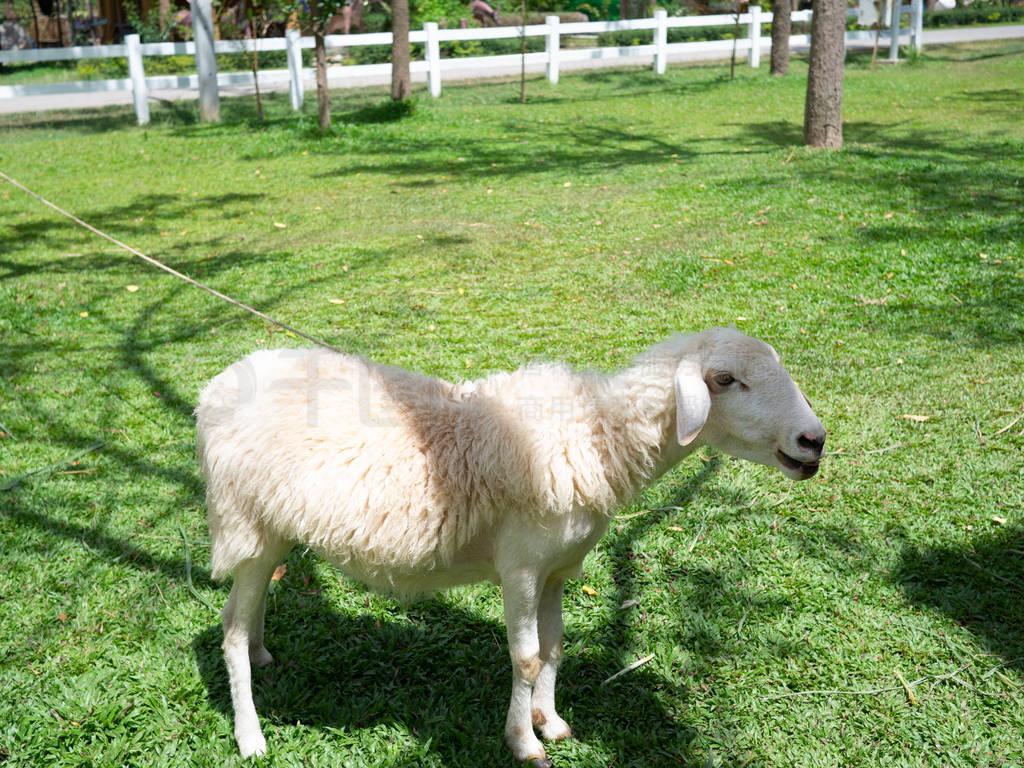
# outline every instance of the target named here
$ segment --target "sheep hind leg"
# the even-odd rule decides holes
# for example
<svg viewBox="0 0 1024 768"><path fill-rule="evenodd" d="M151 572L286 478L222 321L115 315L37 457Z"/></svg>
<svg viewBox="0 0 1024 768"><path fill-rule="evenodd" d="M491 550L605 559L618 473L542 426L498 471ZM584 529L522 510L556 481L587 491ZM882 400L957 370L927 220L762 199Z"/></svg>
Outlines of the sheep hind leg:
<svg viewBox="0 0 1024 768"><path fill-rule="evenodd" d="M538 630L540 650L541 669L534 684L531 705L533 725L538 728L545 740L556 741L572 737L571 727L555 712L555 683L558 669L563 653L563 633L562 606L564 581L558 580L545 583L541 595L538 616Z"/></svg>
<svg viewBox="0 0 1024 768"><path fill-rule="evenodd" d="M272 658L263 646L263 622L267 587L276 566L287 551L287 546L279 545L266 547L255 557L239 564L233 571L234 582L222 615L224 658L228 673L234 714L234 734L242 757L266 753L266 744L260 727L253 700L251 682L251 663L268 663Z"/></svg>
<svg viewBox="0 0 1024 768"><path fill-rule="evenodd" d="M254 616L250 627L248 647L250 663L257 668L266 667L274 661L274 657L266 648L264 642L265 610L266 601L265 595Z"/></svg>

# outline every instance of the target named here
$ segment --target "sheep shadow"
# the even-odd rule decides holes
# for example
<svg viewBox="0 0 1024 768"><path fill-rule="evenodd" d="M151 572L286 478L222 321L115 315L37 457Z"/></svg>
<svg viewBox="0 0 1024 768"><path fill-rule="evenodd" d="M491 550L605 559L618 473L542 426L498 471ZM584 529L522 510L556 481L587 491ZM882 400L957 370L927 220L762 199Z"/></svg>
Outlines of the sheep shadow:
<svg viewBox="0 0 1024 768"><path fill-rule="evenodd" d="M1024 669L1024 590L1021 561L1024 551L1024 527L1009 526L992 533L983 535L963 544L944 546L906 546L901 555L899 568L894 572L893 579L908 602L924 606L947 615L978 638L979 643L991 653L1001 656L1008 666Z"/></svg>
<svg viewBox="0 0 1024 768"><path fill-rule="evenodd" d="M317 559L294 551L287 559L287 575L272 589L267 603L266 642L276 661L264 669L253 669L253 695L271 752L295 736L287 732L294 726L325 731L327 739L351 744L352 733L391 726L415 738L421 749L451 765L514 765L503 735L512 676L503 622L484 611L469 610L441 596L403 607L344 579L341 586L345 604L362 608L340 609L324 593L338 593L336 584L326 590L317 578ZM652 766L688 764L696 759L691 747L696 732L670 714L654 692L677 688L674 682L641 668L630 675L626 685L602 686L603 679L623 665L615 648L596 637L583 654L567 653L560 674L558 702L580 743L566 747L570 752L590 744L619 753L618 763ZM196 635L191 645L211 707L223 714L229 732L233 717L228 681L221 654L221 628L216 623ZM557 747L552 749L556 765L568 763L569 757L558 760Z"/></svg>

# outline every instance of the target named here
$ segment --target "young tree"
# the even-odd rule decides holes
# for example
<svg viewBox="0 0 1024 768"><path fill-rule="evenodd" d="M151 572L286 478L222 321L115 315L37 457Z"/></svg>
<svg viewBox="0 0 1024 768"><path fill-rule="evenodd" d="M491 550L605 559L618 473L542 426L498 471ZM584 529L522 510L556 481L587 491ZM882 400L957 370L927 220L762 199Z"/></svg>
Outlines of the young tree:
<svg viewBox="0 0 1024 768"><path fill-rule="evenodd" d="M392 48L392 71L391 96L394 101L407 101L411 95L410 57L409 42L410 19L409 0L391 0L391 18L393 39Z"/></svg>
<svg viewBox="0 0 1024 768"><path fill-rule="evenodd" d="M803 136L805 146L836 149L842 147L842 101L845 49L846 0L813 0L813 9L808 81L806 93Z"/></svg>
<svg viewBox="0 0 1024 768"><path fill-rule="evenodd" d="M328 22L333 11L335 3L328 0L309 0L309 11L313 27L317 91L318 115L319 126L321 131L325 131L331 124L329 94L327 79L327 61L324 37Z"/></svg>
<svg viewBox="0 0 1024 768"><path fill-rule="evenodd" d="M784 76L788 73L789 53L789 38L791 34L791 0L775 0L772 7L773 15L771 30L771 43L770 74L776 76Z"/></svg>
<svg viewBox="0 0 1024 768"><path fill-rule="evenodd" d="M278 0L243 0L236 11L236 32L241 37L251 37L255 42L264 38L272 26L287 18L290 8ZM258 49L254 46L251 59L251 68L253 75L258 119L261 123L265 119L258 77L259 69Z"/></svg>
<svg viewBox="0 0 1024 768"><path fill-rule="evenodd" d="M734 15L735 24L734 31L732 50L730 61L730 79L734 79L735 75L735 68L738 40L740 36L740 17L742 13L743 0L736 0Z"/></svg>

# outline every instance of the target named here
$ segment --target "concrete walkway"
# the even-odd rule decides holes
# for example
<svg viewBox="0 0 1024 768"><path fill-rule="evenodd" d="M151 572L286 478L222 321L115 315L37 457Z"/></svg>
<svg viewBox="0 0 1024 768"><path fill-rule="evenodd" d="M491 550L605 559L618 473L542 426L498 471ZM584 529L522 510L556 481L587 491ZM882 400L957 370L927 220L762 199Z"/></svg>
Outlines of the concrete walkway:
<svg viewBox="0 0 1024 768"><path fill-rule="evenodd" d="M73 109L133 104L132 91L111 91L90 93L24 97L0 99L0 113L34 112L58 109ZM1024 38L1024 24L987 27L969 27L953 29L924 29L923 34L923 46L970 42ZM342 65L329 68L329 86L334 89L390 85L390 74L352 76ZM449 83L461 80L506 77L519 75L519 64L512 67L480 67L468 72L455 71L445 74L444 82ZM635 60L621 59L598 59L574 62L561 62L561 71L650 65L650 61L640 58ZM150 93L150 101L155 103L198 99L196 89L166 89ZM676 53L669 56L669 63L705 60L720 60L724 57L719 53ZM221 86L220 93L222 98L253 94L252 85ZM264 92L289 90L287 82L261 86ZM849 43L849 48L871 48L874 41L862 40ZM531 74L544 73L544 64L528 64L527 72ZM305 83L307 96L316 89L312 73ZM413 83L425 83L426 73L412 73ZM763 46L762 51L763 67L770 51L770 46ZM806 49L794 48L793 53L803 53ZM884 50L888 51L888 42L883 40Z"/></svg>

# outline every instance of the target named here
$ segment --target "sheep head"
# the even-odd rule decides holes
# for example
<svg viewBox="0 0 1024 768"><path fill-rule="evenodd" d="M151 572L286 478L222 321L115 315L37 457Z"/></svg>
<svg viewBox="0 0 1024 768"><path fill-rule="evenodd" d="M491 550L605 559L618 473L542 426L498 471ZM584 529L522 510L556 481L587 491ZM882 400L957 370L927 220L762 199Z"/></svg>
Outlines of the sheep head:
<svg viewBox="0 0 1024 768"><path fill-rule="evenodd" d="M716 328L697 335L695 344L678 365L674 378L677 436L679 445L708 444L728 454L776 468L795 480L809 479L817 472L827 434L803 393L783 366L776 351L764 342L747 336L734 329Z"/></svg>

